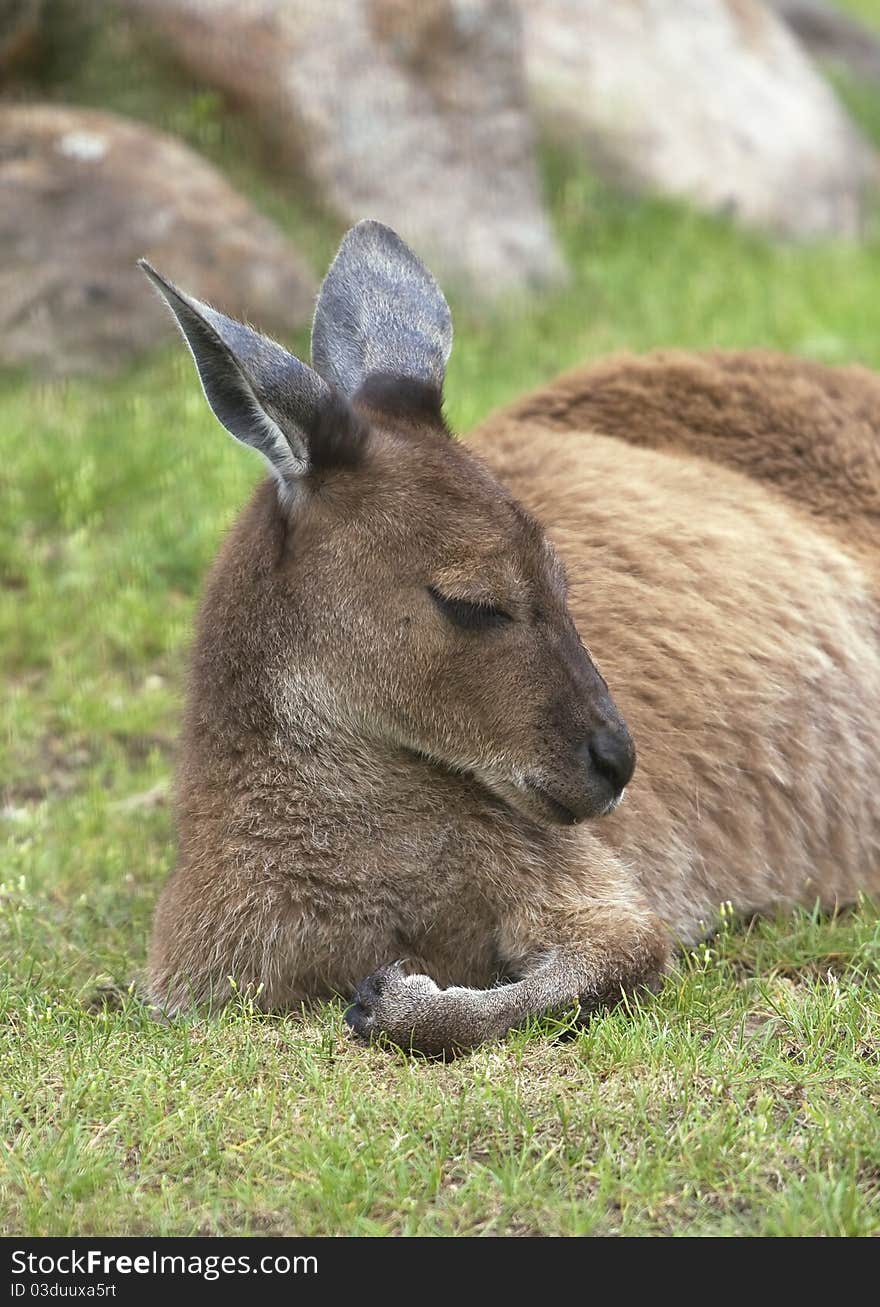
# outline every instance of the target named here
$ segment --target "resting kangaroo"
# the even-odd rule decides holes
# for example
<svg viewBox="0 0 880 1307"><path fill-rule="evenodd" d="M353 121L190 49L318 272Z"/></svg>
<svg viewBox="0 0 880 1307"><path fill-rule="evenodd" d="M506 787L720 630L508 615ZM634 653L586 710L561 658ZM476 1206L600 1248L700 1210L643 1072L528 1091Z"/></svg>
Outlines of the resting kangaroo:
<svg viewBox="0 0 880 1307"><path fill-rule="evenodd" d="M880 378L759 354L626 358L573 373L488 420L464 447L447 432L440 399L452 335L448 306L430 273L390 229L365 221L348 233L319 294L313 329L313 371L267 339L175 289L147 266L190 345L210 407L235 438L260 450L271 470L223 546L207 586L198 624L178 781L179 862L158 903L149 961L150 998L168 1012L228 998L231 978L267 1009L290 1009L313 997L354 994L347 1018L354 1030L433 1053L470 1048L532 1015L578 1001L588 1009L660 978L676 943L697 941L723 901L748 914L817 901L829 908L880 888L880 620Z"/></svg>

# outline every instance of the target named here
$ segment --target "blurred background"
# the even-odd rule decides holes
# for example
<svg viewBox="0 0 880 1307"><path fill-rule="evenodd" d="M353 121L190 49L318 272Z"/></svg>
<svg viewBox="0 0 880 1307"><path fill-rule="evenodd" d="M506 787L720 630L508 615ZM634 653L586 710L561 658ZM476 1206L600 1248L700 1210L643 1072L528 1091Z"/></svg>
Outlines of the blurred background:
<svg viewBox="0 0 880 1307"><path fill-rule="evenodd" d="M462 433L492 407L574 363L624 348L772 346L825 360L880 366L880 238L876 202L880 132L880 0L435 0L0 0L0 630L4 675L0 776L5 830L4 876L34 878L42 917L28 948L50 959L58 985L85 982L97 951L110 972L127 975L141 948L156 884L172 861L167 793L189 628L202 579L224 530L263 469L210 418L186 354L134 263L143 254L189 291L278 335L305 358L313 294L344 229L368 215L395 226L433 267L453 302L457 335L446 395L450 420Z"/></svg>

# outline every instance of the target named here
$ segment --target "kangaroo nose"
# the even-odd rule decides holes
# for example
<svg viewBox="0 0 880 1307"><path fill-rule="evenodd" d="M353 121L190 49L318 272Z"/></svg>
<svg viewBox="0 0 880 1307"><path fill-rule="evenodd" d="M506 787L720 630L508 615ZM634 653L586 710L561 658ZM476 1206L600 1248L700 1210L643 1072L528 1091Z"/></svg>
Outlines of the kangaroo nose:
<svg viewBox="0 0 880 1307"><path fill-rule="evenodd" d="M594 733L580 751L582 756L586 755L596 771L614 787L617 792L622 791L631 779L635 769L635 749L628 734L606 728L602 728Z"/></svg>

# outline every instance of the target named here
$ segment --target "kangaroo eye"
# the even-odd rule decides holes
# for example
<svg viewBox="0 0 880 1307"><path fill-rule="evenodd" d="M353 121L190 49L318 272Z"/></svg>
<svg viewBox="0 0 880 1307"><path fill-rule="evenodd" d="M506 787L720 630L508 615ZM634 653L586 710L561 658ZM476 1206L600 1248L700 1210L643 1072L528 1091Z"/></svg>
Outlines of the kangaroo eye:
<svg viewBox="0 0 880 1307"><path fill-rule="evenodd" d="M501 626L513 621L510 614L499 608L489 604L471 602L446 596L429 586L429 593L437 606L447 619L459 628L471 630L484 630Z"/></svg>

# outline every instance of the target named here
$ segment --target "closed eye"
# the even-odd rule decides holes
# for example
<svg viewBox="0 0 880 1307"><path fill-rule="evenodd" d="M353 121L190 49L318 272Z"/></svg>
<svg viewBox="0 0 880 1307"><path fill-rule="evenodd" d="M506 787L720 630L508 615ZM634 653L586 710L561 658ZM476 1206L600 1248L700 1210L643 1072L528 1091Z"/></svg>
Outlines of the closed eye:
<svg viewBox="0 0 880 1307"><path fill-rule="evenodd" d="M505 625L512 621L511 615L502 609L487 603L476 603L446 596L429 586L429 593L437 606L448 620L461 629L474 630L485 630Z"/></svg>

